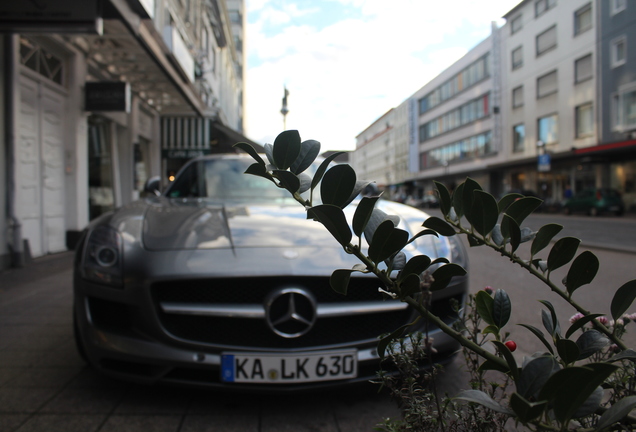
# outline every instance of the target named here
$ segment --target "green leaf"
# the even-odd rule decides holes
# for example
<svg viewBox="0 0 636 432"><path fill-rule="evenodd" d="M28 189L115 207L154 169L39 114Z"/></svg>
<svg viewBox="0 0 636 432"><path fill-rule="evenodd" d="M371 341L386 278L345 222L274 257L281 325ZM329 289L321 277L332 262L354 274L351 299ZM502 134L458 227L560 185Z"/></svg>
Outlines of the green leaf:
<svg viewBox="0 0 636 432"><path fill-rule="evenodd" d="M449 284L452 277L459 276L463 276L466 274L466 270L462 266L455 264L451 263L442 266L435 270L432 275L435 281L431 285L430 290L435 291L443 289Z"/></svg>
<svg viewBox="0 0 636 432"><path fill-rule="evenodd" d="M321 197L323 204L329 204L343 208L349 199L356 184L356 176L355 172L351 166L346 164L341 164L334 166L325 173L321 185Z"/></svg>
<svg viewBox="0 0 636 432"><path fill-rule="evenodd" d="M633 362L636 362L636 351L635 351L631 349L627 349L607 360L609 362L614 362L622 360L629 360Z"/></svg>
<svg viewBox="0 0 636 432"><path fill-rule="evenodd" d="M556 347L559 355L565 364L570 364L574 362L579 359L580 352L578 347L576 343L568 339L557 339L556 343Z"/></svg>
<svg viewBox="0 0 636 432"><path fill-rule="evenodd" d="M290 130L280 133L275 139L273 149L273 156L276 167L281 170L287 170L297 158L300 153L301 143L301 139L297 130Z"/></svg>
<svg viewBox="0 0 636 432"><path fill-rule="evenodd" d="M498 371L504 373L508 373L510 369L506 367L502 367L500 363L493 362L489 360L486 360L479 366L478 371L483 372L490 370L493 370Z"/></svg>
<svg viewBox="0 0 636 432"><path fill-rule="evenodd" d="M275 170L272 172L272 176L278 179L281 185L292 194L293 194L299 191L301 183L299 178L294 174L292 172L280 170Z"/></svg>
<svg viewBox="0 0 636 432"><path fill-rule="evenodd" d="M333 272L330 278L330 285L333 290L338 293L343 295L347 295L348 286L350 279L351 273L358 270L352 269L351 270L345 269L338 269Z"/></svg>
<svg viewBox="0 0 636 432"><path fill-rule="evenodd" d="M577 330L581 328L596 318L600 316L602 316L602 314L590 314L579 319L573 323L567 331L565 335L566 338L568 338Z"/></svg>
<svg viewBox="0 0 636 432"><path fill-rule="evenodd" d="M549 245L550 241L563 229L563 225L553 224L546 224L540 228L536 235L531 247L531 255L533 256L537 253L542 250Z"/></svg>
<svg viewBox="0 0 636 432"><path fill-rule="evenodd" d="M485 330L482 330L482 334L486 335L487 334L491 334L498 335L500 328L494 325L488 325L488 326L483 329Z"/></svg>
<svg viewBox="0 0 636 432"><path fill-rule="evenodd" d="M368 244L371 244L374 234L377 229L382 222L389 220L393 222L394 226L397 226L399 223L399 217L395 215L388 215L383 211L377 208L374 208L364 230L364 235L366 240Z"/></svg>
<svg viewBox="0 0 636 432"><path fill-rule="evenodd" d="M273 156L273 145L269 143L265 143L263 147L268 160L271 165L275 167L275 164Z"/></svg>
<svg viewBox="0 0 636 432"><path fill-rule="evenodd" d="M439 182L434 181L438 192L440 204L440 208L444 216L448 216L450 212L451 206L452 208L451 196L446 186Z"/></svg>
<svg viewBox="0 0 636 432"><path fill-rule="evenodd" d="M587 358L606 347L610 342L610 340L597 330L593 329L582 333L579 337L576 342L580 352L578 359L579 360Z"/></svg>
<svg viewBox="0 0 636 432"><path fill-rule="evenodd" d="M353 217L352 225L354 233L360 238L365 229L370 218L376 203L379 197L363 197L358 204Z"/></svg>
<svg viewBox="0 0 636 432"><path fill-rule="evenodd" d="M301 173L297 175L300 181L300 187L298 191L298 193L302 194L303 193L310 189L312 180L310 176L305 173Z"/></svg>
<svg viewBox="0 0 636 432"><path fill-rule="evenodd" d="M497 412L511 416L515 414L514 413L501 405L484 392L479 390L464 390L452 399L457 399L479 404L487 408Z"/></svg>
<svg viewBox="0 0 636 432"><path fill-rule="evenodd" d="M518 393L516 392L512 394L510 401L510 406L521 422L526 423L535 419L543 413L547 406L547 402L543 401L537 402L529 402Z"/></svg>
<svg viewBox="0 0 636 432"><path fill-rule="evenodd" d="M458 219L461 219L464 214L463 201L463 193L464 183L457 186L452 195L452 205L455 210Z"/></svg>
<svg viewBox="0 0 636 432"><path fill-rule="evenodd" d="M343 211L338 207L330 205L320 205L310 208L307 213L308 217L309 218L317 220L325 226L332 235L341 245L346 246L351 242L352 234Z"/></svg>
<svg viewBox="0 0 636 432"><path fill-rule="evenodd" d="M636 297L636 280L631 280L620 287L616 292L612 300L611 305L611 312L612 316L615 320L621 317L627 310L631 305Z"/></svg>
<svg viewBox="0 0 636 432"><path fill-rule="evenodd" d="M539 392L547 381L559 368L558 364L553 355L542 355L530 361L525 365L520 373L519 378L516 382L517 392L525 398L536 398Z"/></svg>
<svg viewBox="0 0 636 432"><path fill-rule="evenodd" d="M398 282L400 286L401 294L405 296L410 295L421 292L421 284L420 286L421 281L420 277L416 274L410 273L402 280Z"/></svg>
<svg viewBox="0 0 636 432"><path fill-rule="evenodd" d="M511 302L509 297L505 291L500 289L497 289L494 295L493 302L493 306L492 315L494 323L497 327L501 329L506 325L509 320L511 313Z"/></svg>
<svg viewBox="0 0 636 432"><path fill-rule="evenodd" d="M312 180L311 187L312 191L319 184L323 177L331 162L338 156L346 152L339 151L341 152L336 152L325 158L316 171Z"/></svg>
<svg viewBox="0 0 636 432"><path fill-rule="evenodd" d="M577 289L583 285L588 284L594 280L599 268L599 260L591 251L583 251L573 262L569 270L565 280L566 289L571 294Z"/></svg>
<svg viewBox="0 0 636 432"><path fill-rule="evenodd" d="M515 201L507 208L505 213L514 219L517 223L517 225L521 226L526 217L530 215L535 210L540 206L543 201L537 198L533 197L524 197Z"/></svg>
<svg viewBox="0 0 636 432"><path fill-rule="evenodd" d="M501 233L504 239L504 243L508 240L510 241L513 253L517 249L521 241L521 231L519 226L517 222L511 217L507 214L504 214L502 218L501 229Z"/></svg>
<svg viewBox="0 0 636 432"><path fill-rule="evenodd" d="M432 229L440 234L444 236L452 236L456 234L455 229L449 224L445 221L437 217L433 216L428 218L423 222L422 226L428 228Z"/></svg>
<svg viewBox="0 0 636 432"><path fill-rule="evenodd" d="M484 237L489 234L497 223L498 215L498 210L497 203L494 197L490 194L481 190L474 190L472 207L470 213L470 218L467 217L476 231Z"/></svg>
<svg viewBox="0 0 636 432"><path fill-rule="evenodd" d="M321 146L319 141L314 140L306 140L301 143L300 151L298 156L291 166L289 170L295 174L299 174L306 170L314 161L318 155L320 151Z"/></svg>
<svg viewBox="0 0 636 432"><path fill-rule="evenodd" d="M411 237L407 243L408 244L409 244L416 240L416 239L425 235L432 235L436 237L439 237L438 233L433 230L427 229L419 232L412 237Z"/></svg>
<svg viewBox="0 0 636 432"><path fill-rule="evenodd" d="M414 323L409 323L411 324L406 324L402 326L390 334L380 339L377 349L380 359L384 358L387 346L394 340L400 338L404 333L406 329L410 327Z"/></svg>
<svg viewBox="0 0 636 432"><path fill-rule="evenodd" d="M245 174L249 174L262 177L269 180L269 181L273 181L273 180L271 176L267 171L265 165L258 163L253 163L246 169Z"/></svg>
<svg viewBox="0 0 636 432"><path fill-rule="evenodd" d="M478 291L475 297L477 312L483 321L491 325L495 325L493 317L493 306L494 300L487 292L483 291Z"/></svg>
<svg viewBox="0 0 636 432"><path fill-rule="evenodd" d="M512 193L504 196L499 200L498 205L498 212L501 213L503 212L516 200L524 197L524 195L516 193Z"/></svg>
<svg viewBox="0 0 636 432"><path fill-rule="evenodd" d="M371 260L376 263L380 263L402 249L408 241L409 236L407 231L395 228L394 223L390 220L386 220L380 224L375 231L370 245L368 251L368 255Z"/></svg>
<svg viewBox="0 0 636 432"><path fill-rule="evenodd" d="M371 181L363 180L356 180L354 188L351 193L350 196L347 201L345 201L341 207L343 208L349 205L366 187L367 186L372 183Z"/></svg>
<svg viewBox="0 0 636 432"><path fill-rule="evenodd" d="M549 254L547 262L549 271L553 271L558 268L562 267L573 259L578 247L580 243L579 239L572 237L564 237L557 241L553 246Z"/></svg>
<svg viewBox="0 0 636 432"><path fill-rule="evenodd" d="M512 353L506 345L500 341L495 341L491 342L497 347L499 351L507 362L510 370L509 372L515 382L519 379L519 370L515 359Z"/></svg>
<svg viewBox="0 0 636 432"><path fill-rule="evenodd" d="M461 195L463 212L470 223L472 224L473 214L473 205L475 197L474 192L483 190L477 182L470 178L467 178L463 184L462 194Z"/></svg>
<svg viewBox="0 0 636 432"><path fill-rule="evenodd" d="M232 146L240 149L246 152L258 163L262 165L266 165L264 161L257 152L252 145L249 144L244 142L238 142Z"/></svg>
<svg viewBox="0 0 636 432"><path fill-rule="evenodd" d="M427 270L431 263L430 257L423 255L417 255L408 260L408 261L402 270L398 280L402 279L410 274L414 274L418 276L426 270Z"/></svg>
<svg viewBox="0 0 636 432"><path fill-rule="evenodd" d="M537 328L533 326L525 324L518 324L518 325L527 329L531 331L546 347L550 352L550 353L554 354L554 351L551 345L550 345L545 337L541 331Z"/></svg>
<svg viewBox="0 0 636 432"><path fill-rule="evenodd" d="M576 412L592 394L618 367L605 363L592 363L582 367L570 367L560 370L550 377L542 389L539 396L539 400L546 400L553 405L555 418L563 424L570 420Z"/></svg>
<svg viewBox="0 0 636 432"><path fill-rule="evenodd" d="M559 322L557 317L556 312L552 304L548 301L544 300L540 300L540 303L544 304L550 311L550 316L542 309L542 318L544 326L549 333L554 337L556 335L560 335L561 331Z"/></svg>
<svg viewBox="0 0 636 432"><path fill-rule="evenodd" d="M636 396L628 396L613 404L609 409L602 414L596 426L596 431L600 432L625 418L636 406Z"/></svg>

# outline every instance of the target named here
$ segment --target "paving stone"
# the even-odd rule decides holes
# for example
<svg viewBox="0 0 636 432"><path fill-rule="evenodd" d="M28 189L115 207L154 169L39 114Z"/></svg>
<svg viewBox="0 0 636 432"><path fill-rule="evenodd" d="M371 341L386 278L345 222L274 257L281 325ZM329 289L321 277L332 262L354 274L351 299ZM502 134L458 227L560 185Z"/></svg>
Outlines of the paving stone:
<svg viewBox="0 0 636 432"><path fill-rule="evenodd" d="M99 432L178 432L182 420L182 416L165 416L155 415L151 416L137 415L114 415L109 417Z"/></svg>
<svg viewBox="0 0 636 432"><path fill-rule="evenodd" d="M43 431L50 432L89 432L98 431L105 418L103 415L36 415L23 424L16 432L39 432Z"/></svg>

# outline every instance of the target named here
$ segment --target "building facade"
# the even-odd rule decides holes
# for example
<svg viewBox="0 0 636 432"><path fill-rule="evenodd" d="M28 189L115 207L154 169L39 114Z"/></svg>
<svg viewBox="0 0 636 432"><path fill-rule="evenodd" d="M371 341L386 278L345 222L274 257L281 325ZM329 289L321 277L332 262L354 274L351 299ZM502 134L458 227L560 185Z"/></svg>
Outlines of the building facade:
<svg viewBox="0 0 636 432"><path fill-rule="evenodd" d="M231 151L231 143L248 140L242 134L243 98L242 52L234 44L242 26L232 26L227 2L223 0L88 0L80 2L62 0L42 9L38 2L6 2L0 7L2 50L2 121L0 125L5 137L0 161L6 169L2 199L6 211L0 218L0 268L23 264L26 259L72 248L81 231L91 219L140 197L146 179L159 175L165 182L188 158L205 153ZM233 8L242 8L242 0L233 0Z"/></svg>

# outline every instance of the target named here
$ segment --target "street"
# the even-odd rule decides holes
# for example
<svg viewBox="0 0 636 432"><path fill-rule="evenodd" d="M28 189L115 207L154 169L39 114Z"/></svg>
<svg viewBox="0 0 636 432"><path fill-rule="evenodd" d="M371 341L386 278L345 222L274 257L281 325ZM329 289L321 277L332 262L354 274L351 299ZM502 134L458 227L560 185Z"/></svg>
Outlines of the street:
<svg viewBox="0 0 636 432"><path fill-rule="evenodd" d="M378 395L374 386L350 390L307 395L279 397L232 395L183 388L149 387L120 382L100 376L85 366L75 349L72 333L71 306L71 276L72 252L41 257L25 268L0 273L0 431L173 431L177 432L204 431L369 431L384 418L399 415L398 407L384 394ZM602 265L593 284L581 287L574 296L581 304L594 312L609 313L609 303L614 291L625 282L636 277L633 252L611 250L636 244L636 220L624 218L594 218L539 214L528 219L528 225L535 229L548 222L564 223L563 234L583 237L579 252L588 249L596 254ZM539 299L547 299L555 305L563 328L568 328L568 319L574 312L530 275L494 252L481 247L469 249L471 290L475 292L487 286L505 289L513 301L513 315L507 327L519 347L515 354L518 360L544 347L528 330L514 324L525 323L542 329ZM461 357L457 357L440 381L441 391L453 394L465 387L466 373L462 370ZM636 346L636 324L632 323L627 335L628 345ZM561 281L565 270L555 272L551 280ZM585 245L595 243L600 247L591 248ZM636 305L628 311L636 312Z"/></svg>

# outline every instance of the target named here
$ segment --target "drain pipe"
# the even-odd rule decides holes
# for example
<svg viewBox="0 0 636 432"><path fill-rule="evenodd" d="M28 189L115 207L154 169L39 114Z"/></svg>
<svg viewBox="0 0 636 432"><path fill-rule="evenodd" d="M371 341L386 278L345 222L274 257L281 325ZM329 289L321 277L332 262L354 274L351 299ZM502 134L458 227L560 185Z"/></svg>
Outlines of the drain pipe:
<svg viewBox="0 0 636 432"><path fill-rule="evenodd" d="M25 261L23 252L21 224L16 215L16 183L15 179L17 159L17 153L14 124L15 118L14 114L16 107L15 93L14 89L16 53L15 46L15 35L11 33L5 35L4 42L4 56L5 62L4 66L5 84L4 88L5 96L5 136L6 176L6 214L9 224L9 229L11 260L12 267L24 267Z"/></svg>

